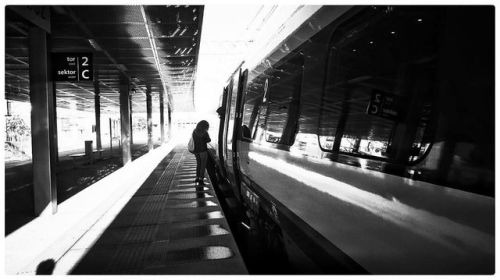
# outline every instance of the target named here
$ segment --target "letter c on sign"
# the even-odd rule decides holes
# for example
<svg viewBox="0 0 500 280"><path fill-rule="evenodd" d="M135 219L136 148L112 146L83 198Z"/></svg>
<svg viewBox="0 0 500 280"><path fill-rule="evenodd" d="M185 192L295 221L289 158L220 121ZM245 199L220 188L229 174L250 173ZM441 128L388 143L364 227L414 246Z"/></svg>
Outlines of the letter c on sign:
<svg viewBox="0 0 500 280"><path fill-rule="evenodd" d="M88 75L89 70L87 69L81 72L83 73L81 74L83 79L89 79L90 77Z"/></svg>

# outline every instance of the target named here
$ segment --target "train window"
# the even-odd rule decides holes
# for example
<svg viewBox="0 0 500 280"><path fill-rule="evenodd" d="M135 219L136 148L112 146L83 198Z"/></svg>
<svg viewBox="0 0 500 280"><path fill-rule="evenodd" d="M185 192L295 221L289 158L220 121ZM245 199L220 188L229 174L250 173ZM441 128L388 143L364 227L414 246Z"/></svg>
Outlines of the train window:
<svg viewBox="0 0 500 280"><path fill-rule="evenodd" d="M249 73L248 82L246 89L244 105L243 111L243 115L242 124L243 130L247 130L249 135L245 135L244 132L242 136L245 138L249 138L254 139L256 133L258 120L260 115L262 115L263 105L262 107L264 96L267 90L268 84L268 76L260 73L255 69Z"/></svg>
<svg viewBox="0 0 500 280"><path fill-rule="evenodd" d="M436 113L438 121L436 125L432 148L419 164L414 174L419 180L434 182L477 193L494 196L495 190L495 50L495 10L493 6L474 6L449 8L443 21L445 26L441 40L442 47L439 57L441 61L439 75L437 79L440 83L441 89L436 107L440 109ZM466 17L467 21L462 20Z"/></svg>
<svg viewBox="0 0 500 280"><path fill-rule="evenodd" d="M228 148L231 147L231 144L233 140L234 121L235 117L236 107L236 103L238 87L239 79L239 73L237 72L234 76L231 83L229 88L228 89L230 92L230 100L228 100L229 109L227 135L227 144Z"/></svg>
<svg viewBox="0 0 500 280"><path fill-rule="evenodd" d="M422 157L429 146L430 138L429 118L431 114L434 79L437 64L438 20L439 9L427 7L371 7L341 25L334 34L330 43L329 70L320 115L319 140L321 148L332 152L391 161L406 162Z"/></svg>
<svg viewBox="0 0 500 280"><path fill-rule="evenodd" d="M258 113L254 127L255 128L251 131L251 135L255 141L259 143L263 141L266 126L267 106L266 106L262 104L259 108Z"/></svg>
<svg viewBox="0 0 500 280"><path fill-rule="evenodd" d="M266 137L266 141L273 143L288 145L292 145L298 128L299 106L304 61L302 55L295 55L277 66L273 69L268 82L268 91L266 96L267 102Z"/></svg>

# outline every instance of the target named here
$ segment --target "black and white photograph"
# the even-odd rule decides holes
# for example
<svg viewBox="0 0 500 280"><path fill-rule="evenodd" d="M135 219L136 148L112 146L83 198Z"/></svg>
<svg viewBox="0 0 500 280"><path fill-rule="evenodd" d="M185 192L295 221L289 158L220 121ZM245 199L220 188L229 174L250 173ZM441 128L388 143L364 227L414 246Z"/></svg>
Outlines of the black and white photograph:
<svg viewBox="0 0 500 280"><path fill-rule="evenodd" d="M37 275L95 277L114 276L138 279L174 277L322 277L413 276L482 276L493 277L497 271L495 232L496 116L496 7L493 2L378 2L245 0L241 1L122 1L104 0L100 1L5 1L2 11L3 69L0 127L4 141L3 222L4 232L0 274L9 279L33 279Z"/></svg>

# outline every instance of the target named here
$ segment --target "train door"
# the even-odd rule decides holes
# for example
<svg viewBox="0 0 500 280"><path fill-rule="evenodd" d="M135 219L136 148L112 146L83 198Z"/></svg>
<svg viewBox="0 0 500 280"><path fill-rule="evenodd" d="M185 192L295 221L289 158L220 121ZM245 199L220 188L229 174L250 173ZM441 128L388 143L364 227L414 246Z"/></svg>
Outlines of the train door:
<svg viewBox="0 0 500 280"><path fill-rule="evenodd" d="M227 152L226 145L226 138L225 136L227 132L227 124L226 120L227 114L226 109L229 86L224 88L222 98L221 106L218 111L220 119L218 139L218 148L217 148L219 159L221 169L224 177L227 178L227 172L225 168L225 160Z"/></svg>
<svg viewBox="0 0 500 280"><path fill-rule="evenodd" d="M232 157L233 151L233 138L234 126L236 114L236 105L237 93L239 78L239 72L236 72L233 76L229 85L228 88L226 115L226 128L224 138L225 138L224 157L225 161L224 162L227 174L227 178L233 187L233 191L236 191L236 179L234 173L233 161Z"/></svg>
<svg viewBox="0 0 500 280"><path fill-rule="evenodd" d="M235 180L234 185L236 187L235 192L237 198L240 199L240 185L241 183L239 158L240 148L240 142L241 128L243 113L243 102L245 90L248 74L248 69L242 72L240 71L238 87L237 88L236 109L232 141L232 163L234 175Z"/></svg>
<svg viewBox="0 0 500 280"><path fill-rule="evenodd" d="M237 140L239 131L240 131L239 127L241 123L241 115L240 110L242 97L243 83L246 79L247 71L242 73L241 70L235 73L227 89L225 126L226 128L223 133L224 155L224 167L227 174L227 178L233 189L235 196L239 199L239 174Z"/></svg>

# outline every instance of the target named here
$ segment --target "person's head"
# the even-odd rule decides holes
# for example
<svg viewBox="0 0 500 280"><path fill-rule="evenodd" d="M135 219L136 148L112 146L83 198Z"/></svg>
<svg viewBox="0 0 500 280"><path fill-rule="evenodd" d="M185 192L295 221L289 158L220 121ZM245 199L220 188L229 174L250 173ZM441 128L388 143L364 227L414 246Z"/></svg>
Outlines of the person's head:
<svg viewBox="0 0 500 280"><path fill-rule="evenodd" d="M199 122L196 126L195 130L199 133L208 131L209 127L209 123L205 120L203 120Z"/></svg>

